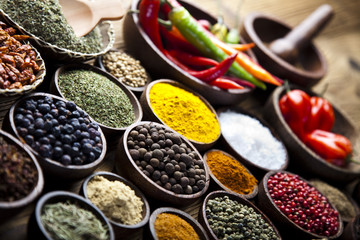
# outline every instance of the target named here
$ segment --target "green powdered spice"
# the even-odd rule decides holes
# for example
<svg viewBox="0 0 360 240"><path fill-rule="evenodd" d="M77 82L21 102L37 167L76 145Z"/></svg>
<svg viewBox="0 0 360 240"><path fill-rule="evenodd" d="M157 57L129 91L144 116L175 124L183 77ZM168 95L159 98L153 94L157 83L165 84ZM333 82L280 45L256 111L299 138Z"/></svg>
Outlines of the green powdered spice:
<svg viewBox="0 0 360 240"><path fill-rule="evenodd" d="M73 101L81 108L89 114L95 121L109 127L118 128L126 127L132 124L136 118L130 100L120 87L106 77L95 72L81 69L82 70L73 70L59 74L59 86L60 90L66 99Z"/></svg>
<svg viewBox="0 0 360 240"><path fill-rule="evenodd" d="M108 233L108 229L106 225L104 226L101 222L92 212L88 211L68 202L64 203L61 202L53 204L46 204L42 212L41 219L42 223L52 239L57 240L105 240L110 238Z"/></svg>
<svg viewBox="0 0 360 240"><path fill-rule="evenodd" d="M32 34L49 43L57 46L63 48L77 52L86 53L96 53L101 51L102 47L102 38L99 29L96 28L86 36L80 38L76 36L72 27L68 24L64 15L63 15L61 6L57 0L0 0L0 8L14 20L18 24L22 26L26 30Z"/></svg>

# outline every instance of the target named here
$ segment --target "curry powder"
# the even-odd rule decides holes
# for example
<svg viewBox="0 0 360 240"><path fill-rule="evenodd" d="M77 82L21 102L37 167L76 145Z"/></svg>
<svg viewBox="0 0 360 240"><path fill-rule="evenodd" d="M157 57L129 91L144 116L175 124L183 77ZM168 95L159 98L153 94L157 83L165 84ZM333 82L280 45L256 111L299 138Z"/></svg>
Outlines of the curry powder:
<svg viewBox="0 0 360 240"><path fill-rule="evenodd" d="M220 125L215 115L203 101L197 96L192 93L180 88L167 83L156 83L151 89L149 95L151 106L155 114L168 126L182 135L191 140L203 143L209 143L215 141L220 134Z"/></svg>
<svg viewBox="0 0 360 240"><path fill-rule="evenodd" d="M254 176L249 173L245 167L241 165L238 161L226 155L220 151L212 151L206 154L206 161L212 173L224 186L237 193L245 195L253 192L254 188L258 181Z"/></svg>
<svg viewBox="0 0 360 240"><path fill-rule="evenodd" d="M154 224L156 234L158 239L161 240L198 240L200 239L194 229L190 224L180 217L174 214L166 213L162 213L157 216L157 217Z"/></svg>

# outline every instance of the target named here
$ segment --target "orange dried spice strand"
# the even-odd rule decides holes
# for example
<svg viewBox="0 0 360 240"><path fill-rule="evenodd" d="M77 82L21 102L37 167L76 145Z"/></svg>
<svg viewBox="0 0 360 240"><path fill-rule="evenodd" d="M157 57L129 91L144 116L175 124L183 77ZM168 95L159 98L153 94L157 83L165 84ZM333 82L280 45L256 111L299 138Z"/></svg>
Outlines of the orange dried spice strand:
<svg viewBox="0 0 360 240"><path fill-rule="evenodd" d="M168 213L162 213L157 216L157 217L154 224L156 234L158 239L161 240L198 240L200 239L194 229L190 224L180 217L174 214Z"/></svg>
<svg viewBox="0 0 360 240"><path fill-rule="evenodd" d="M230 157L219 151L212 151L207 154L207 163L213 175L224 185L231 190L237 193L242 194L249 194L253 191L255 186L258 182L256 178L253 175L249 174L245 167L241 165L238 161Z"/></svg>

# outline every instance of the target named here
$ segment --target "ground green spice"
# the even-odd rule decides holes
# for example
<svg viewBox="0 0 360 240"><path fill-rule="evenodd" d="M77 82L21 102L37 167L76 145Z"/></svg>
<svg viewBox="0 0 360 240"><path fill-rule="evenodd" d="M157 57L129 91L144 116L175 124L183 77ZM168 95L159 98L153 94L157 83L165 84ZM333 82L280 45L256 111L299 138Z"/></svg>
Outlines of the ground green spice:
<svg viewBox="0 0 360 240"><path fill-rule="evenodd" d="M76 36L73 29L67 22L62 12L61 6L57 0L0 0L0 8L14 20L18 24L22 26L26 30L32 34L49 43L59 47L78 52L87 53L95 53L101 51L102 47L101 35L99 29L97 28L87 35L80 38Z"/></svg>
<svg viewBox="0 0 360 240"><path fill-rule="evenodd" d="M73 101L81 108L85 111L97 122L109 127L120 128L131 125L135 119L135 115L130 100L120 87L119 87L113 82L104 76L89 70L84 70L73 70L65 72L59 75L59 86L60 90L66 99Z"/></svg>

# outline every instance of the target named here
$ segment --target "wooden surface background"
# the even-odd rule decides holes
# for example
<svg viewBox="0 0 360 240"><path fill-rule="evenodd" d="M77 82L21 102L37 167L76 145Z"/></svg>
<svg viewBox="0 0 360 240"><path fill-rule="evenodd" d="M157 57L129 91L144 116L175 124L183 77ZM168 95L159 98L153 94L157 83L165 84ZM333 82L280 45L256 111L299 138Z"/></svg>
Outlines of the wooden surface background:
<svg viewBox="0 0 360 240"><path fill-rule="evenodd" d="M316 45L325 56L328 63L328 74L312 89L316 92L321 92L325 84L329 84L325 97L342 110L351 118L357 127L360 127L360 15L360 0L331 0L327 1L323 0L250 0L243 0L242 6L239 12L241 17L245 17L249 13L254 11L266 13L272 15L285 21L291 26L296 26L320 5L326 3L331 5L334 9L335 14L333 19L314 41ZM30 214L33 210L34 204L29 206L19 213L6 218L0 215L0 240L15 239L26 239L26 229ZM227 25L231 27L236 25L236 11L237 5L240 0L227 0L221 2L221 11ZM197 0L192 2L215 15L219 13L219 8L216 0ZM46 190L53 189L60 189L78 192L81 181L68 185L58 182L47 183ZM123 43L122 38L122 20L114 22L117 36L116 40L115 47L120 48L126 48ZM199 200L195 204L182 208L195 217L197 217L197 212L201 202ZM109 161L98 170L111 170L111 154L109 154ZM141 239L138 235L130 239Z"/></svg>

